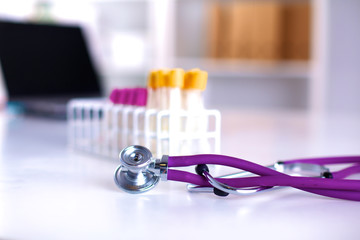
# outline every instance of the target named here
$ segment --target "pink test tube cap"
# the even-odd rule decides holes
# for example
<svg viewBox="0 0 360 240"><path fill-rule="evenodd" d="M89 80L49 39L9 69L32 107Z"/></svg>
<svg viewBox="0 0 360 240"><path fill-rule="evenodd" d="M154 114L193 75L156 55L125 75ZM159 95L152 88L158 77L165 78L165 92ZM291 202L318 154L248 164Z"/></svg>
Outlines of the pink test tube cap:
<svg viewBox="0 0 360 240"><path fill-rule="evenodd" d="M137 93L136 88L132 88L131 90L130 99L130 105L134 105L133 106L137 104L135 104L137 97Z"/></svg>
<svg viewBox="0 0 360 240"><path fill-rule="evenodd" d="M123 89L122 90L123 97L122 100L122 104L128 104L129 102L129 89L127 88Z"/></svg>
<svg viewBox="0 0 360 240"><path fill-rule="evenodd" d="M124 104L126 96L125 92L124 90L126 89L119 89L118 98L118 103L120 104Z"/></svg>
<svg viewBox="0 0 360 240"><path fill-rule="evenodd" d="M119 102L120 89L113 89L111 93L109 98L111 102L115 103L113 104L118 104Z"/></svg>
<svg viewBox="0 0 360 240"><path fill-rule="evenodd" d="M139 106L146 106L147 100L147 89L145 88L136 88L135 90L136 94L136 98L134 100L134 105Z"/></svg>

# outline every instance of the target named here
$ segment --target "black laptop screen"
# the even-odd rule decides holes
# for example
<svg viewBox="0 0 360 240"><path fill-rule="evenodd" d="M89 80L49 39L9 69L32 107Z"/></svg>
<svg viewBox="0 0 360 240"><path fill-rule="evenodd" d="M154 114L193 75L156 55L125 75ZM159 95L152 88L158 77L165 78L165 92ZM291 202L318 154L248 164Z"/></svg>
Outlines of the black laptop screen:
<svg viewBox="0 0 360 240"><path fill-rule="evenodd" d="M45 96L73 96L100 95L101 92L98 77L90 58L83 34L80 28L76 26L66 26L8 22L0 21L0 58L3 75L10 100L14 98Z"/></svg>

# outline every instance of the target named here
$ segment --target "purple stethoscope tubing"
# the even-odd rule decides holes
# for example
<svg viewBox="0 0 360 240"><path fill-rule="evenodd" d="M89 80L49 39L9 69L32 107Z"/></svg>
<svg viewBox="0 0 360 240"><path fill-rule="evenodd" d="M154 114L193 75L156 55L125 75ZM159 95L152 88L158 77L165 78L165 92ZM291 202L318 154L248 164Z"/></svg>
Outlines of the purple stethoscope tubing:
<svg viewBox="0 0 360 240"><path fill-rule="evenodd" d="M207 180L202 176L178 170L170 169L172 167L183 167L202 164L213 164L231 167L239 169L253 173L260 176L237 178L216 178L217 181L239 188L256 187L288 186L312 193L330 197L349 200L360 201L360 180L356 180L342 179L353 174L360 173L360 156L338 157L298 159L281 162L284 164L299 163L305 163L322 165L333 164L355 164L342 170L332 173L332 179L326 178L300 177L291 176L274 170L242 159L222 155L204 154L206 155L182 156L169 156L168 161L168 167L169 167L167 179L175 181L185 182L202 186L211 186Z"/></svg>

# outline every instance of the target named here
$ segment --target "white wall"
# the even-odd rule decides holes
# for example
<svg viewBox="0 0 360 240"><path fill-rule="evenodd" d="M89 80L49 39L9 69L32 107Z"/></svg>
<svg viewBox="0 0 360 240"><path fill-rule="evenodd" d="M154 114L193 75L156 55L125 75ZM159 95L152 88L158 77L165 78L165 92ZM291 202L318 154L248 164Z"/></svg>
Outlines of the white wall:
<svg viewBox="0 0 360 240"><path fill-rule="evenodd" d="M360 114L360 0L333 0L330 1L329 24L329 51L328 55L329 59L328 72L329 70L328 78L327 95L326 99L328 103L328 108L330 111L351 112L356 112Z"/></svg>
<svg viewBox="0 0 360 240"><path fill-rule="evenodd" d="M360 29L360 0L314 0L315 5L314 48L313 80L311 78L311 91L312 98L311 102L314 112L339 114L340 113L360 114Z"/></svg>

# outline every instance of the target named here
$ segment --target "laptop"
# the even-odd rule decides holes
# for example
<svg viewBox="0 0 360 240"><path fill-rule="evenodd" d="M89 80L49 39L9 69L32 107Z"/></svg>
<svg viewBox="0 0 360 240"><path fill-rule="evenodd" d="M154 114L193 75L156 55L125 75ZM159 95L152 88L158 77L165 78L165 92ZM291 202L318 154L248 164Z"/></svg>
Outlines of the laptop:
<svg viewBox="0 0 360 240"><path fill-rule="evenodd" d="M10 104L20 107L27 113L51 117L62 118L66 118L66 104L71 98L88 97L102 97L102 92L98 75L92 62L82 30L79 26L75 26L51 24L42 24L19 22L13 22L0 20L0 61L2 73Z"/></svg>

